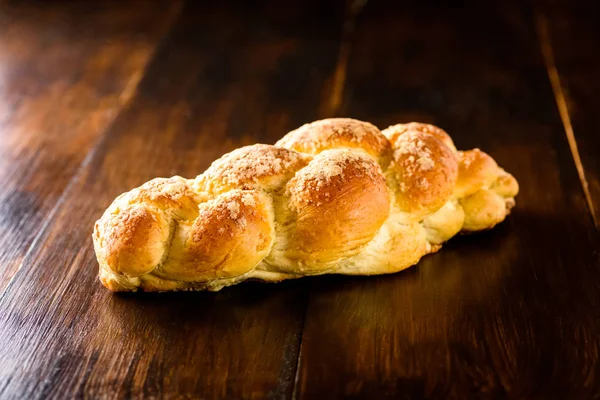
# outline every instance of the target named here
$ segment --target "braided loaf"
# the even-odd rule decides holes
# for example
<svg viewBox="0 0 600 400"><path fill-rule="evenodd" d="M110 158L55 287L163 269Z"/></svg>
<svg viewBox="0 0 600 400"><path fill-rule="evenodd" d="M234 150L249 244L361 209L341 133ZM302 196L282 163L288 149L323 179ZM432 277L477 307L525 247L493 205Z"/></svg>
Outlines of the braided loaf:
<svg viewBox="0 0 600 400"><path fill-rule="evenodd" d="M424 255L437 251L443 243L458 233L489 229L505 219L513 205L518 189L517 181L481 150L457 151L449 135L438 127L420 123L397 124L382 131L370 123L343 118L315 121L290 132L273 146L258 144L237 149L215 161L204 173L191 180L178 177L154 179L118 197L95 224L93 243L100 267L99 276L104 286L113 291L217 290L250 279L274 282L310 275L328 274L373 275L397 272L417 263Z"/></svg>

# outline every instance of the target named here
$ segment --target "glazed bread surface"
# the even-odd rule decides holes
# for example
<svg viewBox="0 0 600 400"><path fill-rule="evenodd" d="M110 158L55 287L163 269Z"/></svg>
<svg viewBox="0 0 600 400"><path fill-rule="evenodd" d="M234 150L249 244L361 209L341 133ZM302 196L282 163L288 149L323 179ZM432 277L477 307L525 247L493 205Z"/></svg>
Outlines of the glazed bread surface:
<svg viewBox="0 0 600 400"><path fill-rule="evenodd" d="M101 284L113 291L217 290L247 280L276 282L286 279L325 274L371 275L394 273L416 264L422 257L439 249L442 244L458 233L486 230L503 221L514 205L519 186L514 177L500 168L490 156L478 149L458 152L449 134L436 126L420 123L397 124L382 131L370 123L347 118L336 118L312 122L290 132L274 145L257 144L232 151L214 162L205 172L192 180L180 177L156 178L116 198L94 226L93 239Z"/></svg>

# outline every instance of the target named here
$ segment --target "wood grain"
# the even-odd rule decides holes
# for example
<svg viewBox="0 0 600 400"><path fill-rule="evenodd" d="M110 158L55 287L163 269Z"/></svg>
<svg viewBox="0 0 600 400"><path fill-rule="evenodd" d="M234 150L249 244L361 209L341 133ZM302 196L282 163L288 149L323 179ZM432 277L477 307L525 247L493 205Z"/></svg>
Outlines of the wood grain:
<svg viewBox="0 0 600 400"><path fill-rule="evenodd" d="M570 2L559 0L544 2L537 2L536 13L541 30L540 35L541 42L548 47L547 64L550 76L555 73L555 96L558 105L564 108L563 122L568 135L571 131L581 160L582 182L589 193L590 208L595 218L596 226L600 229L600 161L598 157L600 150L600 118L598 114L600 103L596 95L600 90L600 79L597 74L600 69L600 5L594 1Z"/></svg>
<svg viewBox="0 0 600 400"><path fill-rule="evenodd" d="M0 180L4 184L0 193L0 294L20 265L28 249L50 218L61 194L83 161L88 151L130 98L136 87L142 70L178 8L178 1L167 5L146 1L143 8L138 4L55 2L0 3Z"/></svg>
<svg viewBox="0 0 600 400"><path fill-rule="evenodd" d="M128 106L115 120L84 169L66 193L63 204L37 246L27 257L0 301L0 336L6 340L0 354L0 398L289 398L293 387L301 325L306 305L306 286L299 282L280 285L245 285L219 293L173 294L132 296L111 294L99 284L91 242L92 224L117 195L157 176L195 176L221 154L243 144L274 141L285 132L317 117L322 94L321 88L334 69L341 23L335 6L325 7L317 2L263 2L251 8L244 3L210 4L189 1L153 59Z"/></svg>
<svg viewBox="0 0 600 400"><path fill-rule="evenodd" d="M594 226L547 73L535 18L544 13L553 54L593 201L597 207L595 154L598 148L594 104L597 23L594 6L572 6L561 0L529 8L512 3L441 5L433 2L333 1L186 2L182 9L163 2L0 2L0 48L0 288L6 286L0 297L0 399L129 398L429 398L591 399L600 397L600 295L599 234ZM372 121L381 127L408 120L431 121L449 130L459 148L481 147L518 178L521 188L516 208L507 221L488 233L454 239L443 250L403 273L378 277L316 277L273 285L247 283L215 293L189 293L113 295L100 286L91 241L92 225L116 195L157 176L195 176L224 152L254 142L272 143L287 131L317 117L348 116Z"/></svg>
<svg viewBox="0 0 600 400"><path fill-rule="evenodd" d="M302 337L297 398L447 398L590 399L600 395L599 365L600 325L598 318L600 275L596 256L598 237L594 230L556 106L538 45L532 13L508 3L498 3L491 12L486 6L433 6L424 2L389 4L369 3L358 23L353 53L349 58L346 94L341 113L375 121L380 127L411 120L431 121L449 130L459 148L481 147L518 178L522 189L513 216L491 232L454 240L439 253L426 258L415 268L396 275L370 278L314 278Z"/></svg>

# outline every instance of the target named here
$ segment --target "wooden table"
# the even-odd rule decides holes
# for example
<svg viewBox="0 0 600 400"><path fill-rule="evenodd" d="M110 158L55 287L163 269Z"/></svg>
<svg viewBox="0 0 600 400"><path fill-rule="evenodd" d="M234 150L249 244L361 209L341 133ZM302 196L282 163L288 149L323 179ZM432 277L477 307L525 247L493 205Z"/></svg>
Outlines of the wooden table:
<svg viewBox="0 0 600 400"><path fill-rule="evenodd" d="M600 213L600 8L592 1L475 2L452 6L419 1L291 1L227 2L173 1L81 2L55 1L0 1L0 399L133 398L323 398L447 398L588 399L600 397L600 270L598 261ZM518 178L521 188L515 211L505 223L488 233L452 240L440 253L424 258L417 267L395 275L375 277L316 277L276 284L244 284L215 293L194 293L113 295L99 284L91 237L93 223L116 196L156 176L195 176L226 151L255 142L271 143L302 123L329 116L348 116L373 122L380 127L412 120L436 123L450 132L459 148L481 147Z"/></svg>

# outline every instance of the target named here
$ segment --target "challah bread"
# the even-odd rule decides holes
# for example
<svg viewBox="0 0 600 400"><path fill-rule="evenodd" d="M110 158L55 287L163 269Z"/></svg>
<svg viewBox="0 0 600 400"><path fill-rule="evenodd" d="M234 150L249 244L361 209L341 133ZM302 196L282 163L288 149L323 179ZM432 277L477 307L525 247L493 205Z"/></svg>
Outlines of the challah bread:
<svg viewBox="0 0 600 400"><path fill-rule="evenodd" d="M273 146L258 144L237 149L216 160L204 173L191 180L178 177L155 179L116 198L95 225L93 239L102 285L113 291L217 290L247 280L277 281L311 275L328 274L371 275L397 272L417 263L424 255L437 251L443 243L458 233L489 229L505 219L513 205L518 189L517 181L481 150L458 151L449 135L437 126L419 123L397 124L382 131L369 123L343 117L312 122L290 132Z"/></svg>

